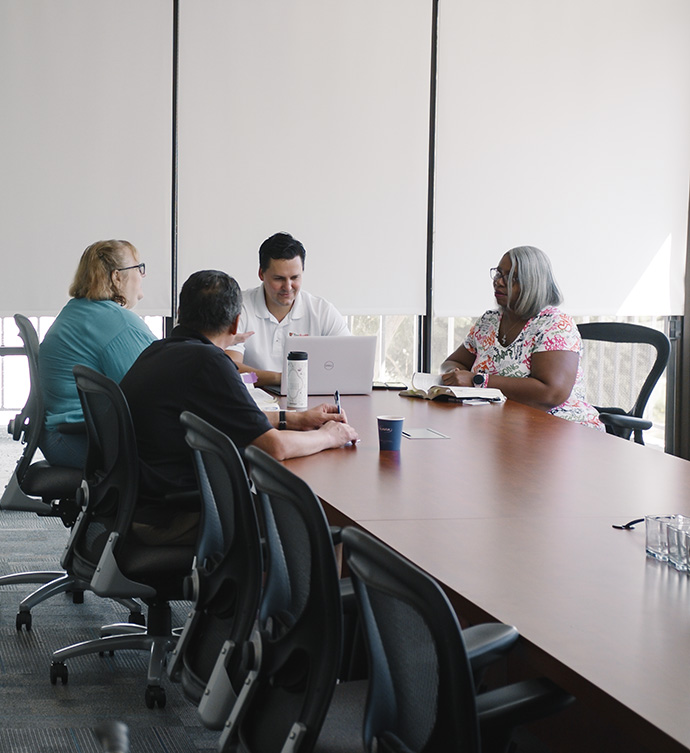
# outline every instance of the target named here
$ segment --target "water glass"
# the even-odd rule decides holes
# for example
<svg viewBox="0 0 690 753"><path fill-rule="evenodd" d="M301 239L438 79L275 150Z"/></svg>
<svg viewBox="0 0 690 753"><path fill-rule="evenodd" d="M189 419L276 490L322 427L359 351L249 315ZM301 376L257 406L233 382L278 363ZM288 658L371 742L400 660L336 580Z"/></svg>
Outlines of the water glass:
<svg viewBox="0 0 690 753"><path fill-rule="evenodd" d="M688 558L688 532L690 532L690 517L682 515L677 515L674 520L670 521L667 526L668 554L669 562L678 570L687 572L689 563Z"/></svg>
<svg viewBox="0 0 690 753"><path fill-rule="evenodd" d="M650 516L645 516L646 542L646 550L647 554L661 561L668 561L668 543L667 528L669 524L676 519L677 515L654 515Z"/></svg>

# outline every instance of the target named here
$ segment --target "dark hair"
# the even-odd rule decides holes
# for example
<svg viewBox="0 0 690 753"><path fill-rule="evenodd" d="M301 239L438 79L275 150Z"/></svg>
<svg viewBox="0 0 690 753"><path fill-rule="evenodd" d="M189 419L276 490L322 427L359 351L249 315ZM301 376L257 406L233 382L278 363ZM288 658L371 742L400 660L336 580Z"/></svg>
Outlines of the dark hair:
<svg viewBox="0 0 690 753"><path fill-rule="evenodd" d="M260 268L263 272L269 267L272 259L292 259L299 256L304 270L306 251L302 243L288 233L280 232L271 236L262 243L259 249L259 256Z"/></svg>
<svg viewBox="0 0 690 753"><path fill-rule="evenodd" d="M215 270L202 270L192 274L183 285L180 293L178 317L178 323L201 333L216 334L224 330L233 323L240 313L242 302L241 290L236 280L223 272Z"/></svg>

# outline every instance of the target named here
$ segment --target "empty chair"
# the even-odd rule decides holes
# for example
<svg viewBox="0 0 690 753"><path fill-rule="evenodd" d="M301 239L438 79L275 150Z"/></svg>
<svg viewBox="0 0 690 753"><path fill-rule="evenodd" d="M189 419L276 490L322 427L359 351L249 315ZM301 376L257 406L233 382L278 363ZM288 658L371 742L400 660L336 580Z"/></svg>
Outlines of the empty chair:
<svg viewBox="0 0 690 753"><path fill-rule="evenodd" d="M414 565L368 534L354 528L345 528L342 533L347 563L351 572L364 626L370 662L370 676L364 723L364 742L367 753L377 750L392 753L463 753L504 751L509 744L512 729L519 724L529 722L560 709L572 701L571 697L546 680L529 680L476 695L473 675L459 623L447 597L433 579Z"/></svg>
<svg viewBox="0 0 690 753"><path fill-rule="evenodd" d="M250 477L255 486L266 545L266 580L259 613L259 625L244 648L248 676L221 737L220 750L247 753L278 753L284 750L307 752L313 750L335 690L341 656L342 610L337 568L330 530L319 501L306 484L261 450L250 445L245 454L250 467ZM341 730L341 745L346 735L352 736L353 750L361 750L361 725L356 722ZM357 702L362 709L365 685L354 682L363 690L352 699L352 715L361 722L361 713L357 714Z"/></svg>
<svg viewBox="0 0 690 753"><path fill-rule="evenodd" d="M578 325L582 339L587 341L583 349L582 366L584 372L587 398L596 407L608 433L627 439L633 434L635 443L644 444L643 431L651 428L652 422L643 418L644 411L653 390L667 365L670 353L670 342L664 333L638 324L614 322L592 322Z"/></svg>
<svg viewBox="0 0 690 753"><path fill-rule="evenodd" d="M76 468L51 466L44 460L34 461L45 415L38 368L38 335L30 320L21 314L15 314L15 319L28 361L30 380L30 391L24 408L10 423L8 428L14 439L24 443L24 449L0 501L0 509L31 512L46 516L60 516L66 526L71 526L76 518L78 507L76 495L81 483L82 471ZM75 603L83 600L83 585L59 570L11 574L0 577L0 586L14 584L47 584L21 601L16 620L17 629L25 628L30 631L32 624L31 609L39 603L59 593L71 590ZM63 431L84 431L83 427L72 424L61 427Z"/></svg>
<svg viewBox="0 0 690 753"><path fill-rule="evenodd" d="M204 725L212 729L221 729L229 715L246 675L242 665L242 649L255 624L262 586L262 557L258 522L244 464L233 442L224 434L191 412L183 412L180 419L186 431L186 440L193 452L202 503L201 530L188 595L194 602L168 667L169 676L180 679L187 697L199 705L199 713Z"/></svg>
<svg viewBox="0 0 690 753"><path fill-rule="evenodd" d="M319 500L306 483L258 448L250 446L245 452L254 486L265 543L266 573L257 626L244 650L248 675L221 737L220 750L247 753L270 753L283 750L285 744L292 751L324 753L362 750L362 723L367 680L337 683L341 664L343 603L346 599L337 571L331 533ZM467 630L472 647L473 667L478 671L505 653L519 636L514 627L498 624L476 626Z"/></svg>
<svg viewBox="0 0 690 753"><path fill-rule="evenodd" d="M183 545L150 546L141 543L131 529L138 498L139 461L131 415L122 391L114 381L84 366L74 366L74 373L85 417L88 440L85 480L84 505L73 530L62 564L68 572L89 583L91 591L103 597L139 597L148 605L148 625L146 631L135 625L112 626L104 629L107 634L103 637L54 651L50 674L51 682L68 682L66 659L87 654L127 649L147 650L150 654L145 702L151 708L165 705L166 699L161 680L167 654L174 647L177 637L172 631L169 601L183 599L183 584L192 567L195 547Z"/></svg>

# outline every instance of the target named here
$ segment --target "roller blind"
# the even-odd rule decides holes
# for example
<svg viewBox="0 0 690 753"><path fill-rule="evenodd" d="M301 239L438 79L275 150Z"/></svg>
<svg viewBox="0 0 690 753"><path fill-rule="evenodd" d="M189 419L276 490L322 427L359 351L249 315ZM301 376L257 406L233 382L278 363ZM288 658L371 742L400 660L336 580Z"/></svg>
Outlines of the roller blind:
<svg viewBox="0 0 690 753"><path fill-rule="evenodd" d="M304 289L328 298L344 313L423 313L425 302L425 269L431 2L412 0L253 0L249 2L224 2L217 0L181 0L180 7L179 191L179 282L197 268L221 268L235 276L244 288L258 285L258 247L265 238L277 231L292 232L308 249Z"/></svg>
<svg viewBox="0 0 690 753"><path fill-rule="evenodd" d="M572 314L682 314L688 207L688 174L690 159L690 4L683 0L501 0L486 3L441 0L440 12L435 240L435 310L440 315L476 315L493 304L488 271L512 245L535 244L549 254L565 296L564 308Z"/></svg>
<svg viewBox="0 0 690 753"><path fill-rule="evenodd" d="M136 309L139 315L169 313L170 296L172 3L167 0L4 0L0 5L0 99L2 103L0 151L0 224L2 239L2 273L0 277L0 314L56 314L68 298L68 288L83 248L98 239L123 238L135 243L148 267L144 298Z"/></svg>

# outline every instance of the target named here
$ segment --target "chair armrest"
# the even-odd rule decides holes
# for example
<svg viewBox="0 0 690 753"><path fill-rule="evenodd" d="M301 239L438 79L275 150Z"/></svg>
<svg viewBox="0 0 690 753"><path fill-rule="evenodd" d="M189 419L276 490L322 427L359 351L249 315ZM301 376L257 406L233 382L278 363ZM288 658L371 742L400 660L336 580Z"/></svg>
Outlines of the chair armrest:
<svg viewBox="0 0 690 753"><path fill-rule="evenodd" d="M515 644L519 638L519 634L516 628L502 623L487 623L468 627L462 631L468 657L473 672L477 672L495 661L507 653Z"/></svg>
<svg viewBox="0 0 690 753"><path fill-rule="evenodd" d="M332 542L335 546L336 545L342 542L342 527L338 526L329 526Z"/></svg>
<svg viewBox="0 0 690 753"><path fill-rule="evenodd" d="M634 430L646 430L652 428L653 422L645 419L627 415L620 415L609 413L600 413L599 417L603 424L618 428Z"/></svg>
<svg viewBox="0 0 690 753"><path fill-rule="evenodd" d="M478 716L482 737L505 733L517 726L537 720L561 710L574 701L573 697L561 689L550 680L543 678L518 682L493 690L478 694L476 698Z"/></svg>

